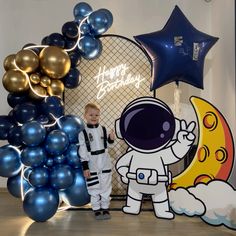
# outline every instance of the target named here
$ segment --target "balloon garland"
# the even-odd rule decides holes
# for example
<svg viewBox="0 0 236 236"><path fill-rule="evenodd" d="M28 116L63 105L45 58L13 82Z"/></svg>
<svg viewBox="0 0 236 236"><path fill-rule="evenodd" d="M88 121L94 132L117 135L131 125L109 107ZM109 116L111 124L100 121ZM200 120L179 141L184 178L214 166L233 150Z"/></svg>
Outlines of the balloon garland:
<svg viewBox="0 0 236 236"><path fill-rule="evenodd" d="M62 97L65 88L72 89L78 87L81 79L80 73L77 67L81 59L91 60L97 58L102 52L102 44L98 36L104 33L111 27L113 20L111 12L105 8L93 11L90 5L84 2L80 2L73 8L74 20L65 23L62 27L62 33L53 33L43 39L41 45L27 44L18 52L7 56L4 61L4 67L6 71L2 79L3 86L9 92L7 100L12 109L9 114L0 116L0 140L7 140L8 144L0 147L0 176L8 178L7 185L9 193L18 198L22 198L24 211L30 218L36 221L45 221L52 217L58 210L60 202L66 203L68 207L75 207L85 205L90 201L83 176L79 157L77 152L78 146L78 133L84 129L83 121L79 117L72 115L65 115Z"/></svg>

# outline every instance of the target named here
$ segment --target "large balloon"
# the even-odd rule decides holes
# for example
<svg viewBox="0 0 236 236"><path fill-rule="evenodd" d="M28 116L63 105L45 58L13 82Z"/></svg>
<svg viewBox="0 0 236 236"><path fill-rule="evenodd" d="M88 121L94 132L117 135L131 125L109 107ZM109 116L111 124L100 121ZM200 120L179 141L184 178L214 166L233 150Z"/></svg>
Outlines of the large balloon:
<svg viewBox="0 0 236 236"><path fill-rule="evenodd" d="M193 26L184 15L177 5L175 7L171 15L163 29L152 33L135 36L135 39L147 52L151 58L152 62L152 79L151 90L156 89L170 82L175 81L177 84L180 80L203 90L203 78L204 60L207 53L216 42L219 39L206 34L193 27Z"/></svg>
<svg viewBox="0 0 236 236"><path fill-rule="evenodd" d="M74 178L75 180L72 186L64 190L62 190L60 191L60 195L63 201L67 204L73 206L82 206L88 204L90 201L90 197L88 193L84 177L83 176L82 169L79 168L75 170L75 176Z"/></svg>
<svg viewBox="0 0 236 236"><path fill-rule="evenodd" d="M8 136L8 132L14 127L14 123L13 119L9 116L5 115L1 115L3 116L0 116L0 140L6 140Z"/></svg>
<svg viewBox="0 0 236 236"><path fill-rule="evenodd" d="M35 104L28 102L26 103L24 103L16 105L13 110L13 116L18 122L22 124L33 120L37 117L38 113L37 112L37 108Z"/></svg>
<svg viewBox="0 0 236 236"><path fill-rule="evenodd" d="M64 77L68 72L70 68L71 65L69 56L66 51L58 47L54 46L50 46L45 48L41 51L39 55L41 68L45 74L52 78L56 79Z"/></svg>
<svg viewBox="0 0 236 236"><path fill-rule="evenodd" d="M64 154L64 155L66 159L67 164L68 164L74 168L78 168L81 167L81 163L80 158L78 154L78 145L76 144L70 144L65 153Z"/></svg>
<svg viewBox="0 0 236 236"><path fill-rule="evenodd" d="M47 184L49 180L49 172L48 168L44 167L35 167L37 168L33 168L29 175L29 182L32 186L37 187L42 187L46 185L47 185Z"/></svg>
<svg viewBox="0 0 236 236"><path fill-rule="evenodd" d="M0 176L5 177L11 177L16 175L20 172L22 165L20 159L20 151L15 148L9 145L6 145L0 148Z"/></svg>
<svg viewBox="0 0 236 236"><path fill-rule="evenodd" d="M74 180L74 173L72 169L69 165L60 164L53 166L50 172L50 185L56 189L65 189L69 187L73 184Z"/></svg>
<svg viewBox="0 0 236 236"><path fill-rule="evenodd" d="M62 116L57 122L57 126L58 124L59 129L65 132L69 138L70 143L78 143L78 136L79 132L81 132L84 128L84 124L81 118L77 116L73 115L64 115L66 116Z"/></svg>
<svg viewBox="0 0 236 236"><path fill-rule="evenodd" d="M30 73L35 72L39 65L39 60L38 56L34 51L27 49L23 49L16 54L15 58L15 62L18 67L25 72Z"/></svg>
<svg viewBox="0 0 236 236"><path fill-rule="evenodd" d="M23 196L31 187L31 186L28 182L28 181L23 178L21 178L21 172L15 176L8 178L7 183L7 188L10 194L15 197L17 198L21 198L23 193ZM22 191L21 193L21 189L22 187Z"/></svg>
<svg viewBox="0 0 236 236"><path fill-rule="evenodd" d="M43 142L45 138L46 134L46 130L42 124L36 121L32 121L24 124L21 129L22 135L22 141L25 145L30 146L36 146Z"/></svg>
<svg viewBox="0 0 236 236"><path fill-rule="evenodd" d="M56 212L58 208L59 202L59 196L57 191L51 188L43 187L41 188L37 188L29 190L26 194L23 203L23 208L25 212L29 217L35 221L39 222L43 222L51 218Z"/></svg>
<svg viewBox="0 0 236 236"><path fill-rule="evenodd" d="M9 93L7 97L7 101L9 105L13 108L17 105L20 104L24 103L28 101L29 101L28 98L28 94L23 93L17 94L19 93Z"/></svg>
<svg viewBox="0 0 236 236"><path fill-rule="evenodd" d="M36 167L41 166L46 163L47 159L47 155L46 152L43 147L38 146L36 147L26 147L22 150L21 155L21 159L22 163L26 166Z"/></svg>
<svg viewBox="0 0 236 236"><path fill-rule="evenodd" d="M78 87L81 81L81 76L79 70L76 68L71 68L67 75L63 78L63 82L65 87L71 89Z"/></svg>
<svg viewBox="0 0 236 236"><path fill-rule="evenodd" d="M47 152L51 155L61 155L66 149L69 143L69 141L68 137L65 132L64 132L60 130L52 130L47 136L45 142L45 148Z"/></svg>
<svg viewBox="0 0 236 236"><path fill-rule="evenodd" d="M19 93L27 91L29 88L29 84L27 74L19 70L15 70L11 69L7 71L3 76L2 82L4 87L8 92L15 93Z"/></svg>
<svg viewBox="0 0 236 236"><path fill-rule="evenodd" d="M79 42L78 47L81 52L83 57L86 59L95 59L100 56L100 55L102 51L102 44L100 40L88 35L86 35L81 38Z"/></svg>

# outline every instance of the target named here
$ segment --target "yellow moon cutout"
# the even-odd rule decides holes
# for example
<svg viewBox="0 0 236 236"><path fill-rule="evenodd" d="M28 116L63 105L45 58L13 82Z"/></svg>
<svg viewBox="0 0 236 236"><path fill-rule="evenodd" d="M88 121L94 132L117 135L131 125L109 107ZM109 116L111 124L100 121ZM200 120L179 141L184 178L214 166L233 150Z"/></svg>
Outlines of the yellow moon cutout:
<svg viewBox="0 0 236 236"><path fill-rule="evenodd" d="M197 97L191 97L190 100L194 108L198 121L199 132L198 137L199 137L198 146L197 150L193 159L190 165L181 173L173 178L173 180L170 186L170 189L175 189L179 187L188 188L186 187L194 186L199 183L207 183L212 180L217 179L224 180L226 181L230 175L233 166L234 158L234 147L233 138L229 127L225 119L218 109L208 102L207 101Z"/></svg>

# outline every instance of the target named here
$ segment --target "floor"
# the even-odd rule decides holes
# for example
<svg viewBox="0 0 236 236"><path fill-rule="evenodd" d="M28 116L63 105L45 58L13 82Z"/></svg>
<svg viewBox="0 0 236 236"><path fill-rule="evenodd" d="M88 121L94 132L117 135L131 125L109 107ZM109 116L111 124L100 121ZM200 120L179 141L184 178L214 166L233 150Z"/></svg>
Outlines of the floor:
<svg viewBox="0 0 236 236"><path fill-rule="evenodd" d="M139 236L143 235L147 236L151 235L160 236L179 236L177 235L186 236L223 236L236 235L236 231L230 230L223 226L217 227L209 226L200 219L183 216L176 216L174 220L165 220L157 219L154 215L149 201L143 203L143 211L137 216L128 215L119 210L124 203L123 201L112 201L111 206L113 210L111 211L112 219L104 221L95 221L91 209L74 210L70 210L59 212L52 218L46 222L42 223L34 222L26 216L22 208L22 203L20 200L13 197L7 192L0 192L0 235L3 236L56 236L66 235L73 236L80 236L81 235L90 236L94 235L99 236L107 235L112 236L120 235Z"/></svg>

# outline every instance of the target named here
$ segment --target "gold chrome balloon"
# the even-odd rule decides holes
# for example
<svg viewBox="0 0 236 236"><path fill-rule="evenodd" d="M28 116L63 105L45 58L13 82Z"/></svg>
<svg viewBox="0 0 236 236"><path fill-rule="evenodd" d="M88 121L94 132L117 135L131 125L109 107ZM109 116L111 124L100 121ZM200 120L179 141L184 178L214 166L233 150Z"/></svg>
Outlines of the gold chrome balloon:
<svg viewBox="0 0 236 236"><path fill-rule="evenodd" d="M51 79L47 76L42 76L40 79L40 85L44 87L46 87L50 86L51 82Z"/></svg>
<svg viewBox="0 0 236 236"><path fill-rule="evenodd" d="M15 58L16 54L12 54L8 55L4 60L4 64L3 62L4 68L6 71L11 69L15 69L17 68L15 62Z"/></svg>
<svg viewBox="0 0 236 236"><path fill-rule="evenodd" d="M71 63L69 56L66 51L58 47L54 46L50 46L45 48L41 51L39 55L41 68L45 74L54 79L59 79L63 77L68 73L70 69Z"/></svg>
<svg viewBox="0 0 236 236"><path fill-rule="evenodd" d="M29 97L31 97L33 99L37 100L44 99L45 96L47 96L47 92L46 89L39 85L32 85L32 90L30 87L29 93Z"/></svg>
<svg viewBox="0 0 236 236"><path fill-rule="evenodd" d="M52 80L51 83L51 85L47 87L47 91L50 96L57 96L62 97L62 95L64 91L64 85L62 81L58 80Z"/></svg>
<svg viewBox="0 0 236 236"><path fill-rule="evenodd" d="M15 61L17 66L22 70L28 73L36 71L39 65L39 59L37 54L31 50L25 49L26 50L22 49L24 50L19 51L16 55Z"/></svg>
<svg viewBox="0 0 236 236"><path fill-rule="evenodd" d="M39 84L40 82L40 75L36 73L30 75L30 79L31 83L35 84Z"/></svg>
<svg viewBox="0 0 236 236"><path fill-rule="evenodd" d="M23 92L28 90L29 89L29 85L28 81L27 74L19 70L9 70L4 74L2 82L5 89L9 92Z"/></svg>

